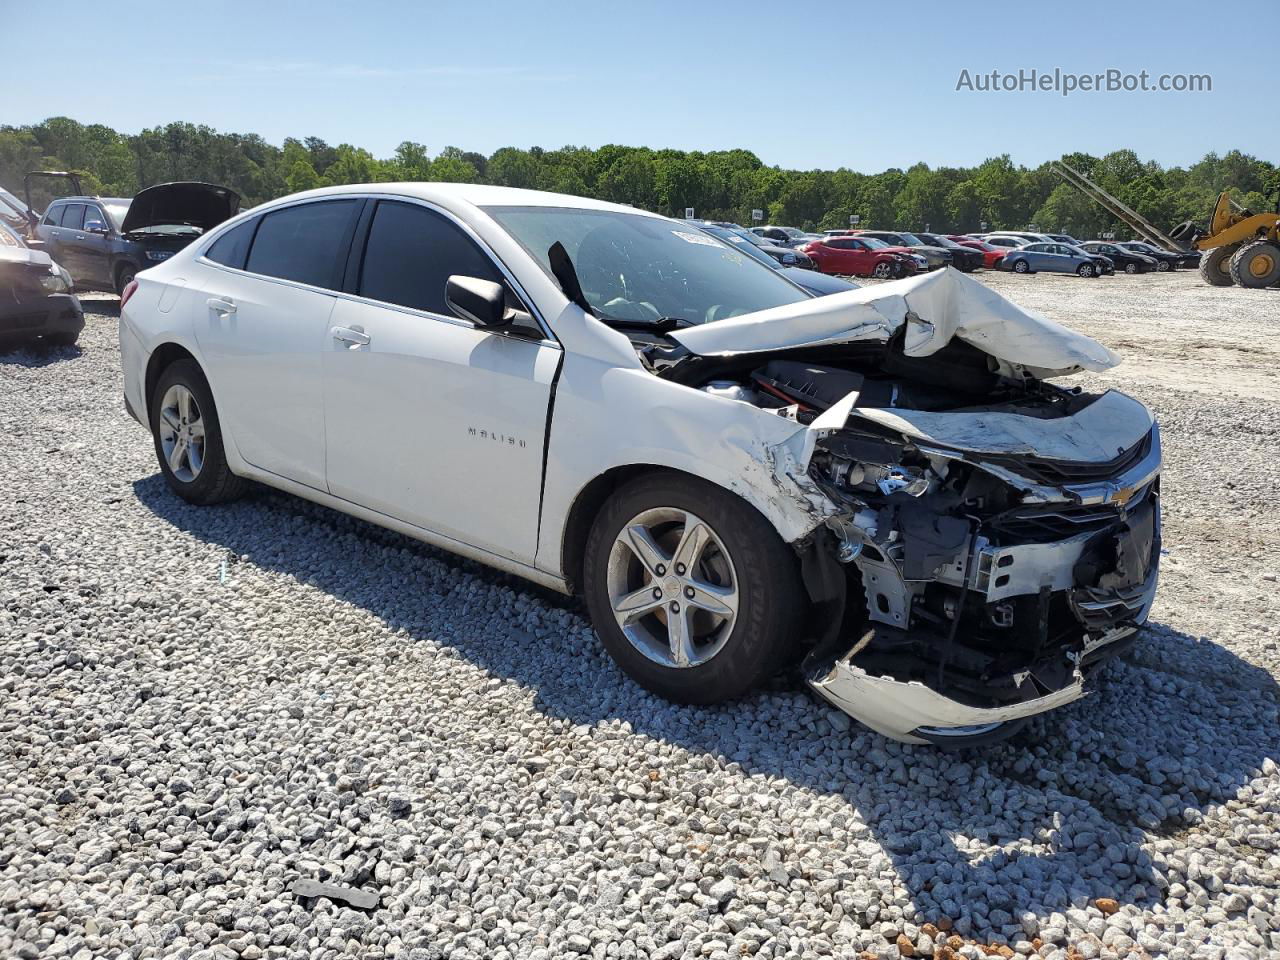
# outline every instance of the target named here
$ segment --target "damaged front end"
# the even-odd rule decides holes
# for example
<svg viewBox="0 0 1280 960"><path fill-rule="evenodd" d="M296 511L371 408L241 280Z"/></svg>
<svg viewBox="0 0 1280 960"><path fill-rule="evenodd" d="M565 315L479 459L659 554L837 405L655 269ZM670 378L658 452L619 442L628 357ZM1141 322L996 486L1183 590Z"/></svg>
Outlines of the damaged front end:
<svg viewBox="0 0 1280 960"><path fill-rule="evenodd" d="M877 731L903 741L955 746L1006 737L1027 718L1080 698L1091 667L1123 648L1147 616L1154 596L1160 547L1160 432L1144 405L1113 390L1098 395L1058 387L1046 378L1084 368L1101 369L1118 362L1103 347L1017 308L959 274L945 279L919 278L849 295L842 337L832 315L803 319L824 342L785 343L785 336L744 321L751 350L693 353L699 338L705 351L711 336L681 337L683 349L664 359L649 352L659 375L760 407L804 427L773 455L819 521L798 543L806 582L822 620L804 667L809 683L825 699Z"/></svg>

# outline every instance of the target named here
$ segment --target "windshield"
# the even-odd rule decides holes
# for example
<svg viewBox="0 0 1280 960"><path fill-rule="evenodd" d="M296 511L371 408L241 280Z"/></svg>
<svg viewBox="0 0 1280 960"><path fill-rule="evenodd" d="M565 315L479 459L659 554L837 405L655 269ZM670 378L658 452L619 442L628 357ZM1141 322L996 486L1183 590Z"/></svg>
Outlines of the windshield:
<svg viewBox="0 0 1280 960"><path fill-rule="evenodd" d="M108 198L103 200L103 206L107 214L111 218L113 228L117 231L119 231L130 206L131 201L127 199Z"/></svg>
<svg viewBox="0 0 1280 960"><path fill-rule="evenodd" d="M668 317L699 324L808 299L808 295L774 270L766 267L744 252L720 242L693 225L648 216L604 210L542 207L488 207L484 208L550 275L549 248L558 241L563 245L575 267L586 301L602 320L629 323L654 323Z"/></svg>
<svg viewBox="0 0 1280 960"><path fill-rule="evenodd" d="M858 236L857 239L861 241L871 249L881 249L888 248L890 245L884 241L870 236Z"/></svg>
<svg viewBox="0 0 1280 960"><path fill-rule="evenodd" d="M753 235L744 231L713 225L708 225L700 228L708 233L727 242L734 244L736 249L740 249L749 256L772 268L777 268L777 262L760 248Z"/></svg>
<svg viewBox="0 0 1280 960"><path fill-rule="evenodd" d="M907 245L927 245L915 235L910 233L903 232L899 233Z"/></svg>
<svg viewBox="0 0 1280 960"><path fill-rule="evenodd" d="M793 227L782 227L780 228L788 237L795 238L801 238L807 236L805 232Z"/></svg>
<svg viewBox="0 0 1280 960"><path fill-rule="evenodd" d="M930 234L925 236L928 242L936 246L955 248L961 247L961 245L947 237L943 236Z"/></svg>

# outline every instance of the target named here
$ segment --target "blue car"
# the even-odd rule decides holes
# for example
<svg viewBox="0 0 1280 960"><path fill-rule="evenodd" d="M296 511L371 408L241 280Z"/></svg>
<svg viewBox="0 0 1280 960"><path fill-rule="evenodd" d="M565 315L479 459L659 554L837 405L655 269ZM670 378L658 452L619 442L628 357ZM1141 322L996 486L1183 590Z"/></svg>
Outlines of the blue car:
<svg viewBox="0 0 1280 960"><path fill-rule="evenodd" d="M1002 262L1002 268L1021 274L1040 272L1074 273L1082 277L1094 277L1109 272L1114 272L1114 266L1109 270L1105 258L1092 255L1076 246L1059 243L1036 242L1010 250Z"/></svg>

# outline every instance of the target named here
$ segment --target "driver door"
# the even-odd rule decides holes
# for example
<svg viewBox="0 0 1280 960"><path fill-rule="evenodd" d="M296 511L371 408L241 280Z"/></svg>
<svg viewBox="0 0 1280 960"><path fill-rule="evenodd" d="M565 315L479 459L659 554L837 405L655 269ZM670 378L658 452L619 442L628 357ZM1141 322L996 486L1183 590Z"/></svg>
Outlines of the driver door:
<svg viewBox="0 0 1280 960"><path fill-rule="evenodd" d="M331 494L421 528L530 565L535 557L544 448L552 385L563 353L556 342L483 331L452 313L443 299L450 275L481 277L510 286L492 258L454 220L424 205L398 200L379 200L371 218L362 261L348 295L338 298L330 323L323 358L327 485Z"/></svg>

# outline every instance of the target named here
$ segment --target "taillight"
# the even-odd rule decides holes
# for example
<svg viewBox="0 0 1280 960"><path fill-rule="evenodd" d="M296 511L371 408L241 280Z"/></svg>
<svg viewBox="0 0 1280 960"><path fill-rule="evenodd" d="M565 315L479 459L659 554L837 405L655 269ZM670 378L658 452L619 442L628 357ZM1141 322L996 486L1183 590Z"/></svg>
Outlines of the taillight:
<svg viewBox="0 0 1280 960"><path fill-rule="evenodd" d="M124 288L121 294L120 301L120 306L122 310L138 287L138 281L135 279L129 282Z"/></svg>

